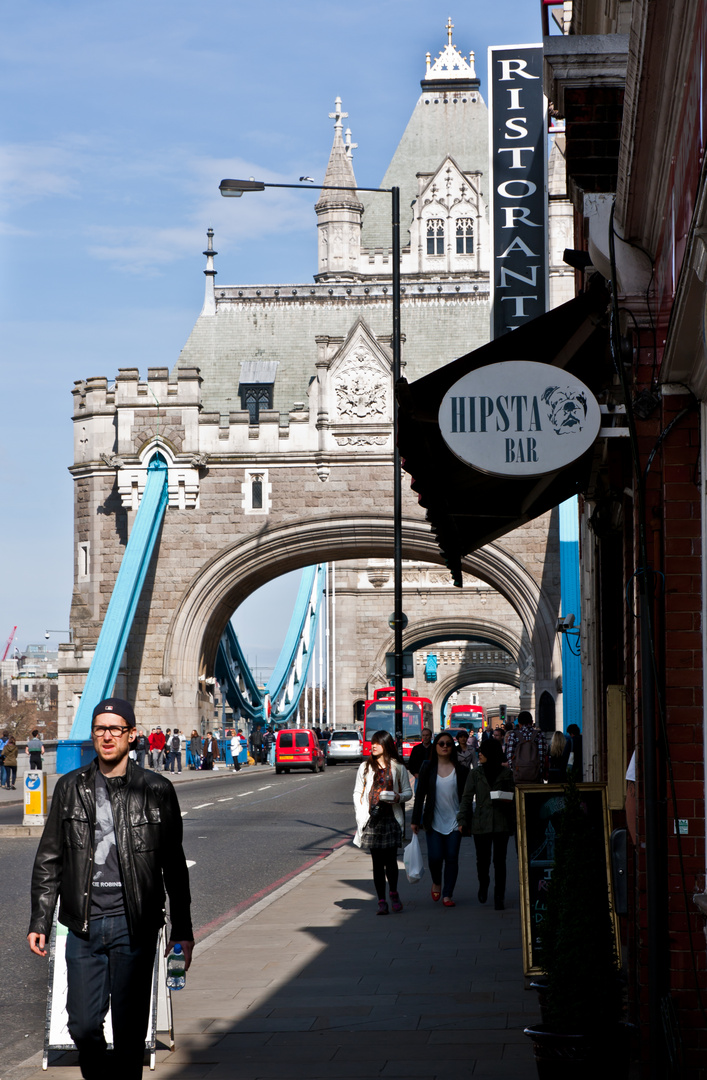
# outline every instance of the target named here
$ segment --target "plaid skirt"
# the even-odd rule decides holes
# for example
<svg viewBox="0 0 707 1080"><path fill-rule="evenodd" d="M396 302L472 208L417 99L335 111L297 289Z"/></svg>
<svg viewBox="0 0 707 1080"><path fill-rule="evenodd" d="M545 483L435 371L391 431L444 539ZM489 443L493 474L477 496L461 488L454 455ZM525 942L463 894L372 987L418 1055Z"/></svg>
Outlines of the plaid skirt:
<svg viewBox="0 0 707 1080"><path fill-rule="evenodd" d="M399 848L402 843L402 830L395 817L391 807L385 807L384 811L374 816L373 820L369 819L361 834L361 849L369 852L374 849L391 848Z"/></svg>

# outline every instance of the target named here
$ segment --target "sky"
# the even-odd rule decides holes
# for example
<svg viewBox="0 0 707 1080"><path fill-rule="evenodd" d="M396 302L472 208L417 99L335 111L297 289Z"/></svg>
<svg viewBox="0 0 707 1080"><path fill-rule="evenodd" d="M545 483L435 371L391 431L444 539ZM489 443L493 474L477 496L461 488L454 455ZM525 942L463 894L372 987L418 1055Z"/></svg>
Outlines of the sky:
<svg viewBox="0 0 707 1080"><path fill-rule="evenodd" d="M273 182L291 182L306 174L321 183L331 147L334 99L340 95L357 148L353 159L360 185L378 186L419 95L427 50L435 57L447 42L445 24L451 15L455 42L465 55L474 50L482 94L486 98L486 49L490 45L540 41L540 0L497 0L492 4L430 0L359 0L355 3L226 0L210 5L194 0L64 0L0 5L0 497L4 515L0 538L0 648L16 623L19 646L44 641L45 630L67 631L73 576L73 529L71 389L75 380L104 375L112 382L120 367L174 366L203 303L206 228L215 228L217 284L308 282L316 270L315 194L272 191L249 200L222 199L217 188L222 177L255 177ZM277 648L262 604L253 603L247 652ZM68 638L52 632L51 645Z"/></svg>

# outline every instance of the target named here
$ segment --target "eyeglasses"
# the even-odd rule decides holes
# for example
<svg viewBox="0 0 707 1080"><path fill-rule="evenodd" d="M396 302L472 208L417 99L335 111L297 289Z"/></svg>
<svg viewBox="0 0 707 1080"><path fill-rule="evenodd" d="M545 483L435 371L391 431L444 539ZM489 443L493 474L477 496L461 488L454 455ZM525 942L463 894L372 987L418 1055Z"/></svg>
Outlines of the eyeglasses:
<svg viewBox="0 0 707 1080"><path fill-rule="evenodd" d="M454 744L455 743L449 742L438 742L437 745L438 747L447 748L453 748Z"/></svg>
<svg viewBox="0 0 707 1080"><path fill-rule="evenodd" d="M92 730L93 735L99 738L103 738L108 735L114 738L118 738L131 729L128 726L124 727L119 727L94 727Z"/></svg>

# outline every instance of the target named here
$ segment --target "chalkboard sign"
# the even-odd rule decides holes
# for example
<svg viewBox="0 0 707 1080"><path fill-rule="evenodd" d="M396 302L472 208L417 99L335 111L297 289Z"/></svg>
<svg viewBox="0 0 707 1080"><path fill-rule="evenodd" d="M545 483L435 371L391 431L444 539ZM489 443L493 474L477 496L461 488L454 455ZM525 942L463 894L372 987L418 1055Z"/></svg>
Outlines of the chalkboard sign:
<svg viewBox="0 0 707 1080"><path fill-rule="evenodd" d="M539 929L545 915L547 890L552 874L555 857L555 842L564 806L564 785L533 784L518 786L516 790L518 833L518 858L520 882L521 923L524 970L526 976L542 973L542 961L539 940ZM610 831L606 789L606 783L584 783L579 786L581 801L598 835L603 835L604 842L607 891L613 912L609 839ZM616 941L617 955L621 955L618 921L614 913L613 918Z"/></svg>
<svg viewBox="0 0 707 1080"><path fill-rule="evenodd" d="M49 1052L53 1050L67 1051L77 1049L68 1030L68 1018L66 1008L67 987L66 948L68 929L58 922L56 909L49 942L48 989L42 1069L47 1071ZM171 999L171 992L166 985L165 931L163 926L159 933L153 972L150 1012L145 1046L150 1052L150 1069L155 1070L157 1033L168 1033L169 1047L175 1049ZM108 1047L112 1049L112 1018L110 1007L104 1022L104 1035Z"/></svg>

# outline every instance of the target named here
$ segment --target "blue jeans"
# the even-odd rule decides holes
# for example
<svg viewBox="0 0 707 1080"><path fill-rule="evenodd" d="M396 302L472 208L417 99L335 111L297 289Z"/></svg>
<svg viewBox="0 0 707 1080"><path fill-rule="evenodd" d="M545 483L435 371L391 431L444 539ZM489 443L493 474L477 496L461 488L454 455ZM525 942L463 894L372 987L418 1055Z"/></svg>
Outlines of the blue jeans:
<svg viewBox="0 0 707 1080"><path fill-rule="evenodd" d="M442 883L442 897L452 897L458 875L459 865L459 852L462 838L460 833L457 829L446 835L431 829L426 832L426 839L429 869L433 885Z"/></svg>
<svg viewBox="0 0 707 1080"><path fill-rule="evenodd" d="M91 920L88 941L69 931L66 948L68 992L67 997L68 1029L79 1052L79 1063L84 1080L141 1080L157 937L157 930L150 931L139 941L131 943L125 916L106 916ZM107 1049L103 1031L103 1023L110 1001L114 1049L112 1053Z"/></svg>

